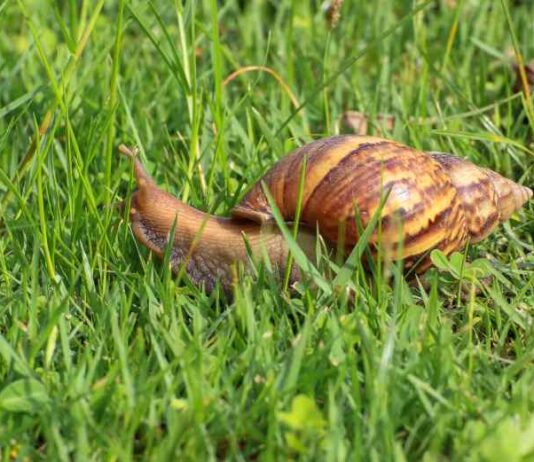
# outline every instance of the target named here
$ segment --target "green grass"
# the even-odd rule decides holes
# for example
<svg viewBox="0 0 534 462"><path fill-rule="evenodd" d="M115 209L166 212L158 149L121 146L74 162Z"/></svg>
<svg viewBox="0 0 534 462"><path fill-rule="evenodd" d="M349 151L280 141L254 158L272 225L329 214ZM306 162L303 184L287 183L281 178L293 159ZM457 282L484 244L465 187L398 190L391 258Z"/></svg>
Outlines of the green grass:
<svg viewBox="0 0 534 462"><path fill-rule="evenodd" d="M137 244L116 205L132 191L131 166L117 155L118 143L137 144L148 167L161 185L200 209L225 215L240 198L247 187L288 150L315 138L339 132L339 116L347 109L395 115L396 125L386 136L422 149L454 152L531 186L534 182L534 104L516 92L508 52L514 49L526 59L534 57L534 2L486 0L433 1L414 16L410 11L422 2L392 0L344 2L338 27L330 31L318 1L212 0L178 2L129 0L117 1L0 1L0 433L0 460L16 460L252 460L534 460L534 203L486 240L466 251L467 262L457 256L449 263L435 256L443 271L430 271L425 285L408 284L395 267L390 278L384 272L340 271L337 279L355 292L352 298L323 282L334 276L336 268L322 261L315 278L321 282L288 294L266 271L239 282L232 304L225 304L217 293L208 296L184 280L174 281L168 270ZM296 112L286 88L266 72L249 72L223 84L230 72L251 65L271 67L303 106Z"/></svg>

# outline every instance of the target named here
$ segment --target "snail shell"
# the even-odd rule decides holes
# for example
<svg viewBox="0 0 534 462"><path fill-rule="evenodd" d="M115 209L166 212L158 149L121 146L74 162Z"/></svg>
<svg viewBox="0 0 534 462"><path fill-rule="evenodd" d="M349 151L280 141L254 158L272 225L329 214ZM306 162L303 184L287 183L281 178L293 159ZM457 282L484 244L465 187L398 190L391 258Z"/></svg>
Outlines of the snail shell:
<svg viewBox="0 0 534 462"><path fill-rule="evenodd" d="M290 222L295 215L298 195L298 176L306 156L306 170L300 221L313 228L317 225L321 235L331 242L337 242L340 225L344 225L346 246L351 247L358 241L357 213L364 227L377 210L384 195L388 191L387 200L381 212L381 242L396 248L402 245L402 256L406 261L405 266L410 267L424 254L433 249L439 249L448 254L463 247L467 241L477 242L484 238L501 222L507 219L530 198L533 192L487 169L480 168L468 161L449 154L421 152L398 143L380 138L363 136L336 136L313 142L297 150L277 163L262 179L271 193L284 218ZM272 212L259 181L232 212L234 217L245 217L260 223L272 220ZM378 235L376 230L370 243L377 243ZM403 231L399 234L399 222Z"/></svg>
<svg viewBox="0 0 534 462"><path fill-rule="evenodd" d="M347 135L320 139L297 149L274 165L249 191L239 205L232 210L232 218L213 217L194 209L159 189L135 158L135 172L139 189L133 196L130 216L136 237L158 255L162 255L169 231L176 219L176 226L171 263L175 269L186 261L187 271L195 282L204 283L207 289L212 289L218 279L226 290L232 285L231 266L237 262L248 262L243 237L245 233L254 254L266 251L277 267L283 269L288 251L282 236L273 225L273 214L263 189L267 187L284 219L291 223L296 215L299 196L299 179L304 161L306 166L300 220L304 228L299 238L305 252L313 256L312 230L318 229L325 240L334 247L340 238L349 251L359 239L358 223L365 227L383 202L379 226L369 241L375 246L380 238L381 245L389 248L391 258L403 258L406 266L423 272L429 265L428 251L439 249L448 254L463 247L468 241L477 242L484 238L501 222L506 220L532 196L531 190L486 169L453 155L435 152L425 153L392 141L375 137Z"/></svg>

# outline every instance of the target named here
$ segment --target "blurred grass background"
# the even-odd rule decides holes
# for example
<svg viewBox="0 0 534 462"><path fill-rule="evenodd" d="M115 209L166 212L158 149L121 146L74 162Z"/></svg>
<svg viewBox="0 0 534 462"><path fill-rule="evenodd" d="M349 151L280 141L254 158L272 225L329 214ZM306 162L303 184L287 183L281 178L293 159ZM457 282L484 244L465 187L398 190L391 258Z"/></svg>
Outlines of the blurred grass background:
<svg viewBox="0 0 534 462"><path fill-rule="evenodd" d="M490 280L457 256L429 273L426 285L408 285L398 271L389 280L381 275L366 275L359 265L348 283L356 297L312 286L286 294L266 272L240 281L230 306L216 293L208 296L185 280L178 282L136 242L116 205L132 191L131 167L117 156L118 143L137 144L149 169L163 187L204 211L226 215L252 182L289 150L313 139L347 130L340 121L345 110L361 111L368 118L369 130L422 149L454 152L532 187L534 182L533 101L524 81L518 85L513 63L534 57L534 2L505 0L344 1L334 28L321 1L215 0L187 1L76 1L0 0L0 449L3 460L449 460L528 461L534 457L534 334L534 208L532 203L484 242L466 250L467 261L478 261ZM395 121L385 129L375 122L386 113ZM332 269L327 263L319 269L327 276ZM248 65L266 69L245 71Z"/></svg>

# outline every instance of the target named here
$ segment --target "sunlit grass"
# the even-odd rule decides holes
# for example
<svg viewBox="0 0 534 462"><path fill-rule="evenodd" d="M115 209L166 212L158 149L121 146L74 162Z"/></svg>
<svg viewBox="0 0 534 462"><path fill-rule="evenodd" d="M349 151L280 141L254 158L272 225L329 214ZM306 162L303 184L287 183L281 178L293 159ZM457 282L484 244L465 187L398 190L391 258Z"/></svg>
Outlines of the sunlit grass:
<svg viewBox="0 0 534 462"><path fill-rule="evenodd" d="M263 267L254 278L240 279L229 305L219 292L207 296L184 277L179 281L135 241L117 204L132 191L131 168L116 152L120 143L138 146L149 171L165 189L203 210L225 216L245 192L284 153L313 139L340 132L340 115L347 109L368 114L372 133L377 114L393 114L396 124L382 135L425 150L454 152L530 186L534 184L532 101L515 92L511 59L534 57L533 2L484 0L432 1L415 14L413 1L344 1L338 26L330 30L319 2L216 1L176 2L129 0L114 2L20 0L0 3L0 440L1 459L58 460L207 460L211 459L314 460L527 460L534 452L534 369L534 207L532 203L486 240L449 259L433 256L441 271L432 270L423 281L405 279L399 267L366 269L355 259L340 269L331 261L313 262L312 281L290 292ZM252 65L273 72L242 72L225 86L229 75Z"/></svg>

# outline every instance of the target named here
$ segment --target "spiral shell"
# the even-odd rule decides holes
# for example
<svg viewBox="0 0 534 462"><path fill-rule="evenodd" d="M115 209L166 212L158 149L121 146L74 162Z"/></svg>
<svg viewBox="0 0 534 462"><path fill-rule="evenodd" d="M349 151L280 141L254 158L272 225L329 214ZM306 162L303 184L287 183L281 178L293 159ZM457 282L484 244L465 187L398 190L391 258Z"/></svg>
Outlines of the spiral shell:
<svg viewBox="0 0 534 462"><path fill-rule="evenodd" d="M445 169L455 187L463 208L471 242L478 242L488 236L498 224L506 220L532 196L532 191L488 169L478 167L470 162L450 154L435 152L428 152Z"/></svg>
<svg viewBox="0 0 534 462"><path fill-rule="evenodd" d="M381 213L381 224L371 237L371 243L376 244L380 233L380 243L390 248L406 261L405 266L410 267L431 249L441 249L446 255L463 247L469 240L477 241L488 235L498 223L504 221L532 195L532 191L516 184L487 169L480 168L465 160L444 153L424 153L396 142L374 137L347 135L321 139L299 148L279 161L248 193L232 213L233 217L250 219L262 223L272 220L272 212L263 190L262 183L267 187L285 220L292 221L295 216L298 198L299 178L303 162L306 157L306 169L300 222L313 229L317 226L322 236L333 244L341 238L349 249L358 241L358 221L365 227L378 208L386 193L387 197ZM344 228L345 236L339 236Z"/></svg>

